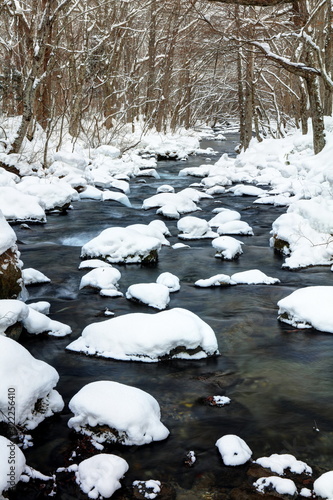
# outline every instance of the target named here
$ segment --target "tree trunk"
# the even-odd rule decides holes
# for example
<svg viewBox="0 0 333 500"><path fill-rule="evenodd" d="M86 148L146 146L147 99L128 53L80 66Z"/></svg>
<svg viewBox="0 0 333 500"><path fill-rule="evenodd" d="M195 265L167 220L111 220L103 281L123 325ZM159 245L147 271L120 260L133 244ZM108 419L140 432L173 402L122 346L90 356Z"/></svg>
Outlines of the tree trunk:
<svg viewBox="0 0 333 500"><path fill-rule="evenodd" d="M317 154L323 149L326 143L325 136L325 131L322 106L320 97L318 81L317 77L309 74L305 78L309 99L312 122L313 132L313 143L314 153Z"/></svg>

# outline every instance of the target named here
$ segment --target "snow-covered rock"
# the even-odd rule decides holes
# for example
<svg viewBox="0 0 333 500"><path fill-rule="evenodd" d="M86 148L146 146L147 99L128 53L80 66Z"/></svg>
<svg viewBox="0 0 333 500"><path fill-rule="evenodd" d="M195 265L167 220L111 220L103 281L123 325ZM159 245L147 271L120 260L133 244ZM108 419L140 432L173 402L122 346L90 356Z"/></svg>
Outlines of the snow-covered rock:
<svg viewBox="0 0 333 500"><path fill-rule="evenodd" d="M161 482L157 480L149 479L151 480L143 481L139 481L137 480L132 483L134 490L137 490L140 495L144 498L146 499L153 500L158 497L160 492L161 492Z"/></svg>
<svg viewBox="0 0 333 500"><path fill-rule="evenodd" d="M266 191L256 186L240 184L233 186L226 191L232 193L236 196L258 196L266 193Z"/></svg>
<svg viewBox="0 0 333 500"><path fill-rule="evenodd" d="M164 184L164 185L159 186L156 191L157 195L159 193L174 193L175 191L174 187L173 186Z"/></svg>
<svg viewBox="0 0 333 500"><path fill-rule="evenodd" d="M230 236L221 236L212 240L212 245L216 252L215 257L220 258L227 260L231 260L236 259L243 253L242 247L243 243L240 241Z"/></svg>
<svg viewBox="0 0 333 500"><path fill-rule="evenodd" d="M84 460L79 464L76 472L75 473L77 483L82 491L90 498L110 498L116 490L122 487L119 481L127 471L129 467L127 462L121 457L111 454L101 453Z"/></svg>
<svg viewBox="0 0 333 500"><path fill-rule="evenodd" d="M250 270L236 273L231 276L231 280L238 284L265 284L267 285L279 283L280 281L279 279L270 277L261 271L257 269Z"/></svg>
<svg viewBox="0 0 333 500"><path fill-rule="evenodd" d="M195 202L187 195L180 192L178 193L162 193L156 194L144 200L142 207L145 211L152 208L158 208L157 213L173 219L179 219L181 214L193 212L199 210L199 209Z"/></svg>
<svg viewBox="0 0 333 500"><path fill-rule="evenodd" d="M22 270L22 275L23 281L26 286L29 285L39 284L43 283L47 283L51 281L48 277L41 272L33 268L26 268Z"/></svg>
<svg viewBox="0 0 333 500"><path fill-rule="evenodd" d="M264 477L260 478L253 484L255 488L258 492L263 493L274 491L281 495L289 495L292 497L297 494L297 489L295 483L291 480L286 478L282 478L275 476L268 477Z"/></svg>
<svg viewBox="0 0 333 500"><path fill-rule="evenodd" d="M218 227L227 222L233 221L242 219L240 213L234 210L227 209L221 208L223 209L219 209L219 211L213 218L208 221L210 226L213 227Z"/></svg>
<svg viewBox="0 0 333 500"><path fill-rule="evenodd" d="M7 221L12 222L33 222L46 223L46 218L45 211L41 206L36 196L32 196L28 194L23 193L17 189L12 187L0 187L0 209Z"/></svg>
<svg viewBox="0 0 333 500"><path fill-rule="evenodd" d="M53 320L44 314L35 309L36 308L29 307L29 313L27 317L21 322L28 333L37 335L42 333L46 333L51 336L62 337L71 334L72 330L70 326L58 321Z"/></svg>
<svg viewBox="0 0 333 500"><path fill-rule="evenodd" d="M314 493L320 497L327 500L332 500L333 498L333 470L322 474L319 478L314 481L313 488Z"/></svg>
<svg viewBox="0 0 333 500"><path fill-rule="evenodd" d="M232 221L226 222L217 227L217 231L218 235L232 235L230 234L245 235L250 236L254 234L252 228L249 224L244 221L239 220L236 220Z"/></svg>
<svg viewBox="0 0 333 500"><path fill-rule="evenodd" d="M35 177L24 177L20 183L15 187L20 191L26 195L30 195L36 198L41 206L46 212L59 211L67 209L72 201L78 198L77 192L66 182L59 180L55 178L46 180Z"/></svg>
<svg viewBox="0 0 333 500"><path fill-rule="evenodd" d="M308 466L305 462L298 460L291 454L273 454L268 457L261 457L254 461L263 467L271 470L279 475L284 475L286 470L288 470L293 473L300 474L305 473L311 475L312 473L312 468Z"/></svg>
<svg viewBox="0 0 333 500"><path fill-rule="evenodd" d="M99 443L108 442L118 442L125 445L142 445L166 439L169 435L169 431L160 420L161 415L159 405L156 399L146 392L134 387L111 381L97 381L86 385L69 401L69 407L75 416L69 419L68 426L78 432L90 436Z"/></svg>
<svg viewBox="0 0 333 500"><path fill-rule="evenodd" d="M83 269L93 269L103 267L112 267L112 265L102 260L98 259L90 259L81 262L78 267L80 270Z"/></svg>
<svg viewBox="0 0 333 500"><path fill-rule="evenodd" d="M156 238L160 240L161 244L166 246L170 246L170 242L164 236L170 234L166 226L163 221L155 220L146 225L144 224L135 224L127 226L128 229L132 229L145 236L148 236Z"/></svg>
<svg viewBox="0 0 333 500"><path fill-rule="evenodd" d="M8 223L0 209L0 291L0 299L16 299L24 289L21 270L22 264L16 243L16 235L14 231Z"/></svg>
<svg viewBox="0 0 333 500"><path fill-rule="evenodd" d="M126 194L114 191L103 191L102 194L102 200L103 202L110 201L115 201L127 207L131 208L132 206L130 201L127 195Z"/></svg>
<svg viewBox="0 0 333 500"><path fill-rule="evenodd" d="M170 293L172 292L176 292L180 290L180 281L178 277L173 274L168 272L165 272L160 274L156 280L156 283L164 285L168 287Z"/></svg>
<svg viewBox="0 0 333 500"><path fill-rule="evenodd" d="M215 238L218 236L217 233L212 231L209 223L205 220L197 217L191 216L186 216L177 221L177 227L180 232L178 238L185 240L196 239L211 238Z"/></svg>
<svg viewBox="0 0 333 500"><path fill-rule="evenodd" d="M223 274L218 274L206 279L200 279L195 282L194 285L198 287L202 287L204 288L209 287L224 286L235 285L236 283L230 276Z"/></svg>
<svg viewBox="0 0 333 500"><path fill-rule="evenodd" d="M235 435L229 434L230 435L225 435L218 439L215 443L222 457L224 464L228 466L234 466L241 465L247 462L251 458L252 454L251 450L243 439Z"/></svg>
<svg viewBox="0 0 333 500"><path fill-rule="evenodd" d="M10 327L14 325L18 322L22 322L28 317L29 313L29 307L23 302L19 300L13 299L2 299L0 302L0 335L5 334L6 330Z"/></svg>
<svg viewBox="0 0 333 500"><path fill-rule="evenodd" d="M127 289L126 296L127 299L147 305L156 309L161 310L165 309L168 305L170 301L169 292L169 288L163 284L153 283L140 283L138 284L133 284Z"/></svg>
<svg viewBox="0 0 333 500"><path fill-rule="evenodd" d="M121 277L121 274L119 270L113 267L98 267L93 269L83 276L81 279L79 287L80 290L85 287L90 287L100 289L115 289Z"/></svg>
<svg viewBox="0 0 333 500"><path fill-rule="evenodd" d="M83 245L81 253L81 258L104 258L107 262L114 263L138 263L149 264L157 261L158 255L161 245L160 240L150 236L146 236L132 229L113 227L102 231L99 235Z"/></svg>
<svg viewBox="0 0 333 500"><path fill-rule="evenodd" d="M79 338L67 346L68 350L120 360L131 360L147 362L156 362L162 359L168 358L199 359L218 354L218 348L215 334L211 327L192 312L180 307L154 314L134 313L91 324L86 327Z"/></svg>
<svg viewBox="0 0 333 500"><path fill-rule="evenodd" d="M0 435L0 495L5 491L12 488L16 486L20 479L20 477L24 470L26 465L26 460L24 455L18 446L11 441L4 437Z"/></svg>
<svg viewBox="0 0 333 500"><path fill-rule="evenodd" d="M314 328L321 331L333 333L333 317L332 312L333 290L333 286L312 286L304 288L298 289L278 302L278 319L297 328Z"/></svg>
<svg viewBox="0 0 333 500"><path fill-rule="evenodd" d="M58 384L59 376L56 370L51 366L43 361L34 358L25 348L15 341L4 336L0 336L0 378L1 382L0 389L0 421L8 422L8 408L9 394L13 394L15 407L16 424L28 430L34 429L46 418L63 409L64 404L62 399L58 392L53 388ZM15 366L13 366L13 360L15 360ZM15 390L10 392L11 387Z"/></svg>

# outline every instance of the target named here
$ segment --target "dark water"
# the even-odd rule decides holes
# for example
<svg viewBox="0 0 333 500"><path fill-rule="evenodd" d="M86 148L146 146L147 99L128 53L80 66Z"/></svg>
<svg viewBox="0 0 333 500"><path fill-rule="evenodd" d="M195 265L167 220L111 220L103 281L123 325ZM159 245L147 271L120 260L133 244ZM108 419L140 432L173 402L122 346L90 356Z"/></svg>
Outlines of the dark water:
<svg viewBox="0 0 333 500"><path fill-rule="evenodd" d="M117 453L126 459L130 467L123 483L129 486L133 480L157 479L175 484L180 492L194 489L199 479L208 473L213 477L212 483L227 485L215 443L218 438L229 433L241 436L252 449L254 458L273 453L288 452L312 465L318 465L327 470L332 469L333 449L332 416L333 336L312 330L297 331L277 321L277 301L302 286L332 284L332 274L328 268L319 267L293 272L280 269L284 260L269 247L269 233L272 222L286 209L252 204L253 198L223 195L199 202L202 211L192 214L209 220L213 208L223 206L240 211L243 219L254 228L255 237L238 237L244 244L244 253L237 261L225 262L215 258L210 240L190 241L191 249L174 250L163 246L157 267L145 268L138 265L118 266L121 273L120 288L124 293L130 284L155 281L160 273L168 271L177 275L181 282L181 291L171 295L170 307L184 307L196 313L213 328L217 336L221 355L213 359L194 361L174 361L152 364L124 362L92 358L65 351L65 346L77 337L87 324L105 319L102 314L106 307L113 311L117 316L137 311L155 314L153 309L131 303L124 298L110 299L101 297L96 291L85 289L79 291L79 282L85 271L78 271L81 246L106 227L149 222L157 217L154 210L144 211L140 209L143 200L156 193L156 187L167 182L179 190L201 179L177 176L180 169L205 163L207 158L203 154L184 162L160 162L158 169L162 179L132 180L130 198L134 207L130 209L116 203L86 201L73 203L74 209L65 216L49 215L45 226L31 226L31 230L16 229L24 265L42 271L52 280L50 284L31 287L29 301L46 300L51 303L51 317L70 325L74 331L70 337L60 338L24 335L22 342L34 356L51 364L60 374L58 389L67 404L61 415L47 420L33 432L34 447L24 451L29 464L47 475L67 463L66 459L76 445L76 438L68 429L67 422L71 415L67 403L83 385L96 380L111 380L135 386L152 394L161 406L163 423L171 430L168 440L141 447L108 446L105 451ZM228 274L257 267L268 275L281 279L281 284L273 286L240 286L202 290L193 286L195 280L221 273ZM231 404L223 408L204 406L200 399L211 395L225 395L231 398ZM232 153L237 138L230 135L227 142L213 141L202 145ZM183 464L184 454L193 449L198 457L195 467L188 469ZM178 243L176 221L164 220L172 233L171 244ZM76 498L68 489L58 494L57 498L69 499ZM312 431L315 423L321 432Z"/></svg>

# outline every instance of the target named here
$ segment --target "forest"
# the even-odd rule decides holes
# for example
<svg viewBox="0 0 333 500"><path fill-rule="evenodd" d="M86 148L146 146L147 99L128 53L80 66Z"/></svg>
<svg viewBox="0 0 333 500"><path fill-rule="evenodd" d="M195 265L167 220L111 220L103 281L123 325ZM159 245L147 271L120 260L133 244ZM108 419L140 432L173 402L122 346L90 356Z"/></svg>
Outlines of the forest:
<svg viewBox="0 0 333 500"><path fill-rule="evenodd" d="M45 150L51 137L55 135L60 149L64 134L69 133L74 141L81 136L91 148L103 143L119 142L130 125L133 131L139 127L143 134L149 130L160 132L173 131L180 127L191 128L203 123L213 125L219 122L237 118L240 123L240 147L246 149L254 131L259 142L265 136L283 137L289 126L300 128L307 133L308 117L312 119L315 153L321 151L325 144L323 116L332 115L332 73L333 55L332 6L330 0L169 0L162 2L155 0L105 0L7 0L1 2L0 42L1 46L0 67L1 117L22 116L15 139L8 147L7 153L18 153L25 138L32 138L38 125L45 131ZM45 153L44 163L46 168L48 161Z"/></svg>

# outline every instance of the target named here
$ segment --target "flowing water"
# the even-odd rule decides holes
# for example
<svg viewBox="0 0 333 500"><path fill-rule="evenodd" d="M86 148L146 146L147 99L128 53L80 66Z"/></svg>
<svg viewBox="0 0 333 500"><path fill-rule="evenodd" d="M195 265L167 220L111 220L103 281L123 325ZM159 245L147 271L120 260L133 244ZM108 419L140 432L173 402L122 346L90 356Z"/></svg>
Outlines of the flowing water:
<svg viewBox="0 0 333 500"><path fill-rule="evenodd" d="M64 464L76 443L76 438L66 425L71 413L66 403L84 385L95 380L111 380L135 386L153 395L161 405L162 421L171 430L168 440L141 447L108 446L106 451L120 454L131 466L123 482L129 486L133 480L157 479L178 485L178 491L193 492L203 477L207 482L206 489L220 484L232 488L237 478L227 479L215 443L223 434L235 434L243 438L253 451L254 458L275 453L288 452L312 465L332 470L333 448L332 416L333 336L312 330L298 331L277 321L277 302L298 288L311 285L331 285L332 274L327 267L316 267L294 272L281 269L283 259L269 247L271 224L286 209L252 204L254 198L233 196L226 194L199 202L202 211L192 214L209 220L213 208L222 206L240 211L243 219L253 227L255 237L236 237L243 241L243 254L237 261L227 262L215 258L210 240L189 241L191 248L175 250L163 246L156 267L142 267L138 265L117 266L121 272L120 288L124 293L130 284L155 281L160 273L168 271L178 276L181 282L180 292L171 294L170 307L184 307L196 313L213 328L217 336L221 355L217 358L195 361L179 360L157 363L120 362L76 354L65 350L66 344L78 337L87 324L105 319L103 312L107 307L118 316L132 312L157 313L152 308L131 303L124 298L108 299L89 289L79 290L80 280L85 271L78 271L81 246L107 227L149 222L157 217L154 210L144 211L140 209L143 200L156 193L156 187L167 182L178 190L200 180L192 177L177 177L181 168L200 165L209 160L204 154L185 161L159 162L158 169L161 179L132 180L130 198L134 208L127 208L114 202L81 201L73 203L74 208L65 215L49 215L47 225L32 225L30 230L16 227L24 267L33 267L43 272L52 280L50 284L29 287L29 301L46 300L51 303L51 317L70 325L73 331L71 337L59 338L25 335L20 339L34 356L51 364L60 374L58 389L66 404L61 415L47 420L32 433L35 446L24 451L29 464L47 475ZM195 280L221 273L229 274L255 268L280 279L281 283L273 286L253 285L202 289L193 286ZM214 395L225 395L231 398L231 404L222 408L203 405L202 398ZM203 143L202 147L210 146L219 151L232 153L237 137L230 134L227 141ZM184 456L190 449L196 453L197 461L193 468L184 467ZM178 243L176 221L164 219L171 232L170 244ZM63 488L56 498L68 499L77 498L69 488Z"/></svg>

